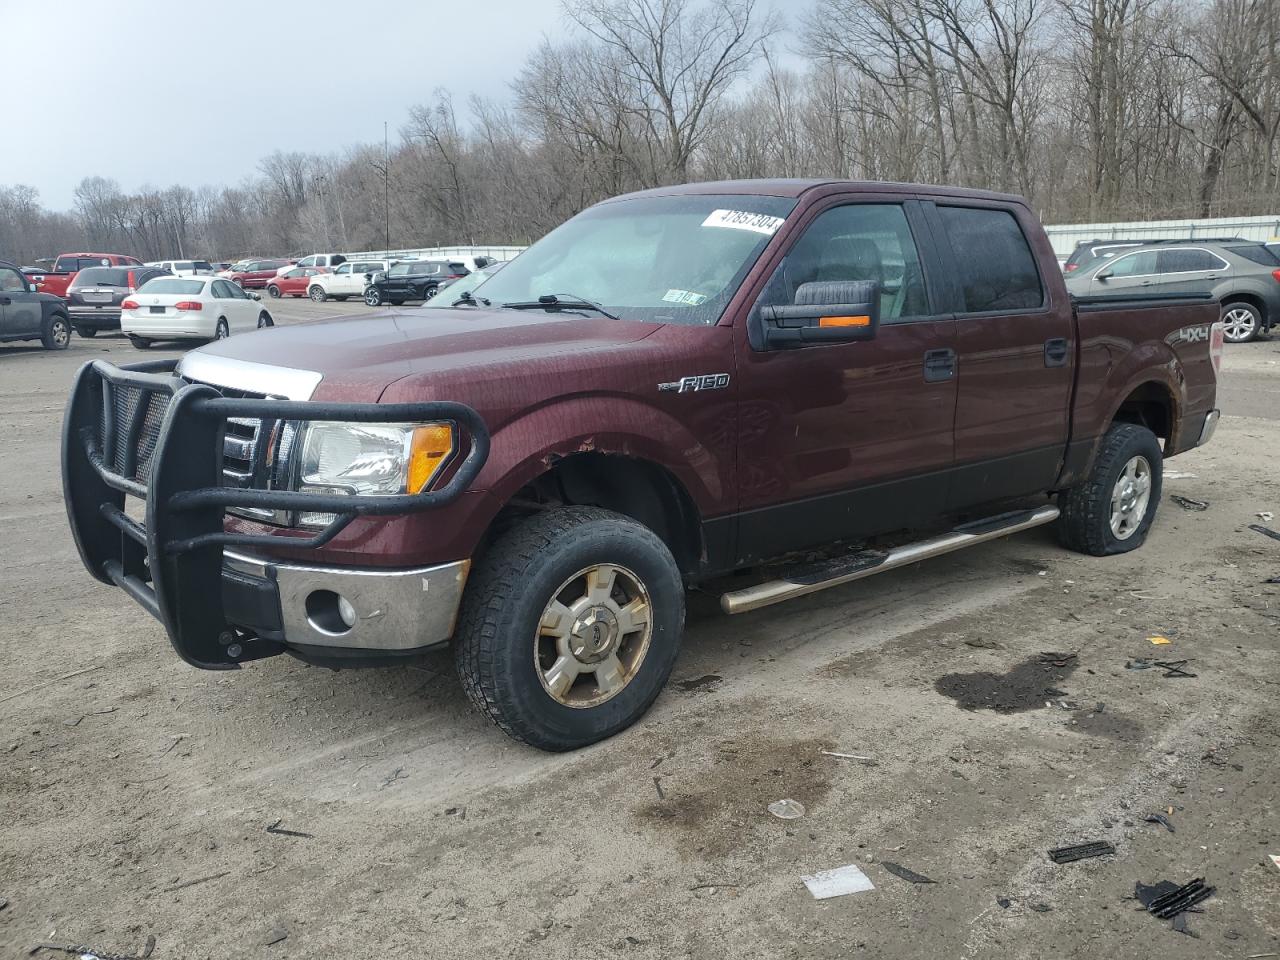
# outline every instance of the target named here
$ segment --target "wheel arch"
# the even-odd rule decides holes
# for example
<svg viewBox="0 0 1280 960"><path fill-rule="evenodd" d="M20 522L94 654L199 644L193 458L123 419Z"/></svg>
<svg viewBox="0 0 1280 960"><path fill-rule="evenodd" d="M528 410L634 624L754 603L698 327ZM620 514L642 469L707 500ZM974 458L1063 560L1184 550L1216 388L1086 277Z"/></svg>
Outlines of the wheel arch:
<svg viewBox="0 0 1280 960"><path fill-rule="evenodd" d="M1270 317L1266 301L1260 294L1247 290L1236 290L1224 295L1221 299L1221 305L1224 312L1231 304L1242 303L1248 304L1258 310L1261 321L1261 325L1264 329L1268 327L1274 322L1275 318Z"/></svg>

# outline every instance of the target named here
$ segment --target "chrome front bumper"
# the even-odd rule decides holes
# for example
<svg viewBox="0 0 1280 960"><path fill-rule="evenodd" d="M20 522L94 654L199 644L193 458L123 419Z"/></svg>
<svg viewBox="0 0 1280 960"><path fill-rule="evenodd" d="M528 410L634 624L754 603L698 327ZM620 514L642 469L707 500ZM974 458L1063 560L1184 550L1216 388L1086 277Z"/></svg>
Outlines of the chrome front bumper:
<svg viewBox="0 0 1280 960"><path fill-rule="evenodd" d="M225 550L223 574L224 599L230 589L242 589L248 584L274 584L274 593L278 596L281 640L289 646L321 647L401 653L447 641L452 635L470 564L468 560L417 569L397 570L312 566L258 558ZM256 624L241 624L252 629Z"/></svg>

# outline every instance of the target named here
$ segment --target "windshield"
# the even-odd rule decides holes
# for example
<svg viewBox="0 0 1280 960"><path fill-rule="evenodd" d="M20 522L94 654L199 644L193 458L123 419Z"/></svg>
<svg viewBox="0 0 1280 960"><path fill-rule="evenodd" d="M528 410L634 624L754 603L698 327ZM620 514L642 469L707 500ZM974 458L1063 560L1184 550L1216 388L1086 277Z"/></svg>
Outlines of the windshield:
<svg viewBox="0 0 1280 960"><path fill-rule="evenodd" d="M495 274L508 265L508 262L495 262L446 286L442 286L436 295L422 304L423 308L444 308L456 306L470 293L490 279Z"/></svg>
<svg viewBox="0 0 1280 960"><path fill-rule="evenodd" d="M751 195L679 195L664 197L646 197L602 203L574 217L529 248L485 288L484 295L496 305L537 301L539 297L554 295L563 301L586 298L622 318L691 325L716 323L740 282L796 203L793 199ZM455 299L459 284L441 292L449 299Z"/></svg>
<svg viewBox="0 0 1280 960"><path fill-rule="evenodd" d="M201 293L207 281L166 277L150 280L140 288L139 293L156 294L196 295Z"/></svg>

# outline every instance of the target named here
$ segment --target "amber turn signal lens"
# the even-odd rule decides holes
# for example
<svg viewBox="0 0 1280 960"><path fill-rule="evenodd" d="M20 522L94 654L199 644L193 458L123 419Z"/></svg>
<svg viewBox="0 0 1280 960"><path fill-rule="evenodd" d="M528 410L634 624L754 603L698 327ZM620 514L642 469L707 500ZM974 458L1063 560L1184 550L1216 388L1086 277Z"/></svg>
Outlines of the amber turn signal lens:
<svg viewBox="0 0 1280 960"><path fill-rule="evenodd" d="M453 451L454 447L454 436L453 427L449 424L430 424L416 428L413 433L406 488L408 493L415 494L426 488Z"/></svg>
<svg viewBox="0 0 1280 960"><path fill-rule="evenodd" d="M821 317L819 321L819 327L859 327L870 326L871 321L869 316L864 315L858 316L831 316Z"/></svg>

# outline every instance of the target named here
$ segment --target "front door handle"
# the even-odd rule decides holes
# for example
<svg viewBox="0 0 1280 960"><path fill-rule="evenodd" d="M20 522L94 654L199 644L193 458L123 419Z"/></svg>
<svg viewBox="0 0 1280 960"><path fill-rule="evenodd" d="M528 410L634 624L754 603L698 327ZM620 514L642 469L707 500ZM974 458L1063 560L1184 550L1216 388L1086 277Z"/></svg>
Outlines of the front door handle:
<svg viewBox="0 0 1280 960"><path fill-rule="evenodd" d="M949 348L927 350L924 356L924 382L942 382L951 380L956 375L956 352Z"/></svg>
<svg viewBox="0 0 1280 960"><path fill-rule="evenodd" d="M1046 367L1061 367L1066 365L1068 357L1068 344L1066 338L1052 338L1044 342L1044 363Z"/></svg>

